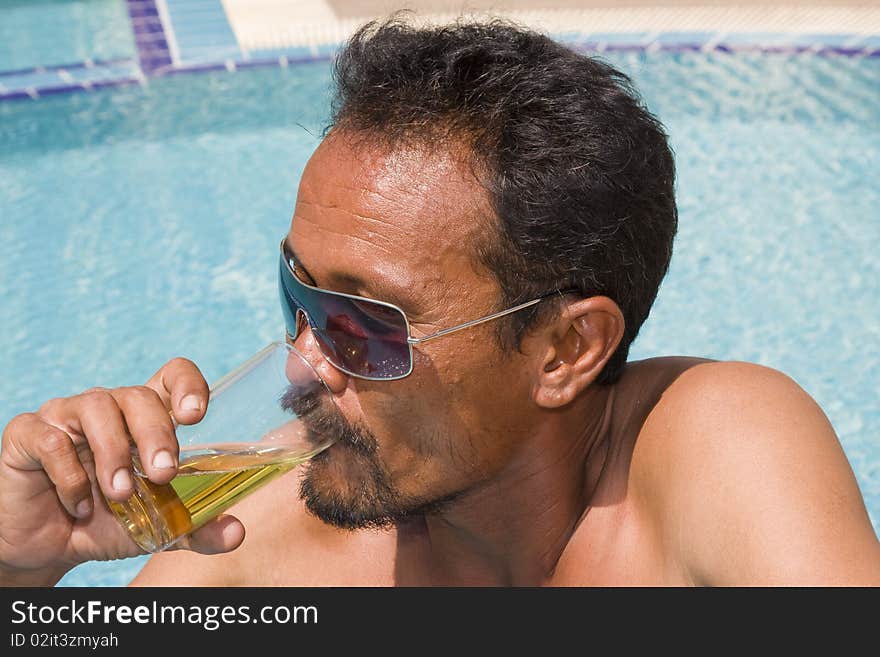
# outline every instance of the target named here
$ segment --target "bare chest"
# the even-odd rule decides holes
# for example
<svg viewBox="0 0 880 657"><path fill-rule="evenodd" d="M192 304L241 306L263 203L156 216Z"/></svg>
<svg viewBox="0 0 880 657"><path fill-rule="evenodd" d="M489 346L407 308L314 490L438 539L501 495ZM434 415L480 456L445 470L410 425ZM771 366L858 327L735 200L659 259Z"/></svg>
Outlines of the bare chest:
<svg viewBox="0 0 880 657"><path fill-rule="evenodd" d="M649 525L643 524L637 511L624 504L617 506L598 506L590 509L582 524L572 537L559 560L549 586L685 586L690 583L674 557L657 538Z"/></svg>
<svg viewBox="0 0 880 657"><path fill-rule="evenodd" d="M264 586L427 586L445 585L433 574L430 551L418 542L410 542L394 531L354 533L319 541L301 535L295 540L278 540L285 535L276 528L271 539L254 542L241 548L250 552L236 561L247 569L237 574L241 584ZM683 586L689 583L675 561L654 536L649 526L643 524L637 511L624 501L614 504L597 505L591 508L567 544L553 573L543 584L549 586Z"/></svg>

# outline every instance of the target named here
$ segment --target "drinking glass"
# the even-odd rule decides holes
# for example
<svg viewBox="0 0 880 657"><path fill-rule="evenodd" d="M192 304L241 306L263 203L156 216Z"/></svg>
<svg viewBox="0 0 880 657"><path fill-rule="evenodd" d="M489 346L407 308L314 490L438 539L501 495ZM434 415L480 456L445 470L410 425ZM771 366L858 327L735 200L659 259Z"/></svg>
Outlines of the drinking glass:
<svg viewBox="0 0 880 657"><path fill-rule="evenodd" d="M273 342L210 387L210 399L204 419L194 425L174 425L180 449L178 473L169 484L159 485L148 479L141 465L136 448L132 448L134 493L123 503L107 500L108 505L137 544L148 552L162 551L173 545L242 499L331 445L335 438L325 413L337 411L328 387L300 352L285 342Z"/></svg>

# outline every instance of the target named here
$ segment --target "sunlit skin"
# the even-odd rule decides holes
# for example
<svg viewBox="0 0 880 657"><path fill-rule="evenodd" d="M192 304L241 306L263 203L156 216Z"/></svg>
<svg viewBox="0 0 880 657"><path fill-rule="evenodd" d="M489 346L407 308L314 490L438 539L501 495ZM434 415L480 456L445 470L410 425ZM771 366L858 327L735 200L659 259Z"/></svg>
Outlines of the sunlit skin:
<svg viewBox="0 0 880 657"><path fill-rule="evenodd" d="M574 398L598 372L624 327L618 307L606 298L575 302L568 312L585 315L575 326L559 327L523 345L523 353L502 354L487 323L417 347L412 375L396 382L370 382L346 376L323 358L309 330L295 342L327 382L348 422L365 425L378 440L380 455L396 489L408 498L426 502L456 494L457 500L419 528L449 556L468 549L478 557L472 566L455 557L446 567L481 572L484 561L513 548L538 569L548 569L558 558L595 484L602 454L602 418L609 391L595 387ZM353 150L342 140L328 140L317 152L303 178L287 243L320 287L391 301L403 307L415 338L496 311L499 288L487 271L478 271L466 247L493 227L477 181L463 177L453 155L406 152L378 155ZM362 474L347 457L346 449L332 449L314 482L324 491L357 489ZM346 181L311 174L348 167L339 159L360 161L366 165ZM581 334L607 333L606 342L576 362ZM587 454L592 448L597 466L583 470Z"/></svg>
<svg viewBox="0 0 880 657"><path fill-rule="evenodd" d="M623 334L621 310L609 298L570 296L554 319L526 335L520 351L502 352L485 324L416 347L414 373L398 382L370 382L347 377L323 358L308 329L295 342L329 385L347 421L370 429L395 488L420 502L455 495L437 511L386 530L336 530L303 510L292 474L242 504L237 513L250 532L244 546L224 557L224 572L195 555L158 555L134 583L151 584L187 571L194 582L299 584L687 585L691 584L880 583L880 550L855 481L830 424L809 396L782 373L755 365L684 357L656 358L630 363L616 385L599 387L594 381ZM467 247L494 228L484 192L457 155L462 151L358 147L339 133L320 145L302 177L288 243L320 287L395 302L408 313L415 338L496 311L499 289L491 274L476 267ZM334 446L314 479L323 491L349 491L362 475L345 449Z"/></svg>
<svg viewBox="0 0 880 657"><path fill-rule="evenodd" d="M672 356L630 362L614 385L597 385L596 378L620 341L624 326L620 308L611 298L566 295L550 318L526 334L519 350L503 351L495 339L493 323L481 324L414 347L414 372L396 381L366 381L348 376L325 360L309 328L294 343L328 384L349 435L309 464L280 477L189 538L182 548L152 556L133 585L530 585L880 585L880 548L853 473L827 417L807 393L783 373L754 364ZM486 193L465 161L463 144L383 147L336 130L321 143L303 172L287 242L318 287L396 303L407 312L415 338L500 310L500 291L493 276L476 265L471 248L496 230ZM207 386L194 364L178 358L163 366L143 387L93 391L45 403L37 413L20 415L4 429L0 482L0 584L54 584L75 562L135 555L134 545L102 508L73 517L80 492L54 487L43 469L60 481L80 463L53 426L65 429L85 455L86 435L96 454L90 472L111 499L126 499L126 489L111 491L111 481L127 452L122 413L146 463L158 448L176 449L167 409L183 424L197 423L207 407ZM373 500L374 470L355 444L373 444L375 462L411 515L394 525L347 529L318 518L299 495L306 480L317 499L347 501L352 511ZM175 468L148 468L155 482L168 482Z"/></svg>

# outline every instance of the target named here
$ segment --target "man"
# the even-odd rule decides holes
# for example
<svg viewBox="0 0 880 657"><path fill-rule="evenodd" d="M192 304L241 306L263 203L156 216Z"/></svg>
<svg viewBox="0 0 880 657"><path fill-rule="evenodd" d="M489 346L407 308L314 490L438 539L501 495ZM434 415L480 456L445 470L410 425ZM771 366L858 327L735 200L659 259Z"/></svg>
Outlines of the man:
<svg viewBox="0 0 880 657"><path fill-rule="evenodd" d="M307 465L277 480L189 538L184 547L154 556L132 583L143 585L617 585L880 584L880 549L855 480L828 420L809 396L784 374L753 364L671 356L627 363L628 349L649 311L668 266L676 227L673 160L661 125L642 107L627 78L604 63L580 56L541 36L501 23L417 29L395 19L359 30L338 59L333 124L303 173L291 228L282 245L279 284L290 339L307 357L332 390L339 412L321 411L340 439ZM0 576L5 584L52 584L78 562L137 554L99 496L122 501L132 492L127 442L134 439L152 480L163 484L174 476L178 453L168 410L183 424L197 423L207 409L207 385L192 362L176 358L142 387L91 390L13 419L4 432L0 477Z"/></svg>

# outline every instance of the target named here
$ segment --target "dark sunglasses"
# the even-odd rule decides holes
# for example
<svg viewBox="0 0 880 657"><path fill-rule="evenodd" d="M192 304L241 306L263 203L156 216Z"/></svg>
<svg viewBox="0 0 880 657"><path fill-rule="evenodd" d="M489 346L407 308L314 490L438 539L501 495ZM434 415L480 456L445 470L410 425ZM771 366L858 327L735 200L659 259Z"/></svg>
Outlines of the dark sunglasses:
<svg viewBox="0 0 880 657"><path fill-rule="evenodd" d="M294 341L306 324L310 327L323 354L331 364L348 375L369 380L392 380L404 378L413 371L412 347L459 330L501 317L534 305L551 296L578 291L574 289L552 292L514 307L418 338L412 337L408 320L404 312L393 304L348 294L321 289L303 282L296 273L297 265L282 239L280 261L279 292L287 333Z"/></svg>

